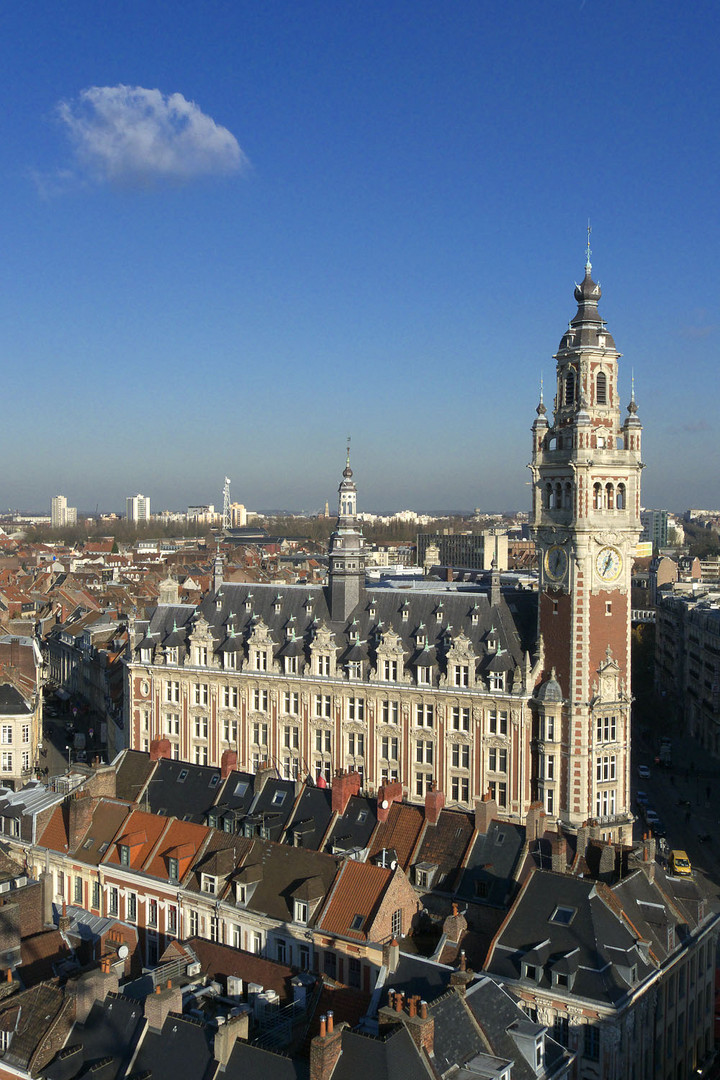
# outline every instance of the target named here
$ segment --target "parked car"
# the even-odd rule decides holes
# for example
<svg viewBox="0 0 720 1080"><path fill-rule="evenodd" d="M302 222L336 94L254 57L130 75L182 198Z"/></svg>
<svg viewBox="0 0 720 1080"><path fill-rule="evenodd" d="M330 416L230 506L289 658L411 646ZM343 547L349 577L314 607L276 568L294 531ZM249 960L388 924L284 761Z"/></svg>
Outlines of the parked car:
<svg viewBox="0 0 720 1080"><path fill-rule="evenodd" d="M652 832L655 837L664 839L667 835L667 830L661 819L657 818L653 823L649 823Z"/></svg>
<svg viewBox="0 0 720 1080"><path fill-rule="evenodd" d="M644 790L638 789L635 794L635 801L638 807L643 808L647 806L649 802L649 796Z"/></svg>
<svg viewBox="0 0 720 1080"><path fill-rule="evenodd" d="M637 773L639 778L644 779L649 779L651 775L650 769L647 765L641 764L637 766Z"/></svg>
<svg viewBox="0 0 720 1080"><path fill-rule="evenodd" d="M649 825L654 825L661 820L656 811L651 806L646 806L643 811L643 815L645 822Z"/></svg>
<svg viewBox="0 0 720 1080"><path fill-rule="evenodd" d="M681 849L675 849L671 851L669 863L671 872L679 876L692 876L692 867L686 852Z"/></svg>

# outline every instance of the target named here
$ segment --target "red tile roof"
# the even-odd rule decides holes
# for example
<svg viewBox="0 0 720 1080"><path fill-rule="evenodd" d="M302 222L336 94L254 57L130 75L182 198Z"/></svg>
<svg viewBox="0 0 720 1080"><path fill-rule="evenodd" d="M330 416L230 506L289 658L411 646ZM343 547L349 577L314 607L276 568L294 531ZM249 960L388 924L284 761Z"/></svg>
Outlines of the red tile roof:
<svg viewBox="0 0 720 1080"><path fill-rule="evenodd" d="M371 863L361 863L350 859L344 863L334 884L328 901L316 925L318 930L364 941L367 936L367 929L377 909L392 875L392 870L376 866Z"/></svg>
<svg viewBox="0 0 720 1080"><path fill-rule="evenodd" d="M129 855L131 868L137 870L143 868L153 849L168 824L167 818L136 810L132 812L126 820L124 828L114 843L110 845L102 860L103 865L121 865L119 847L126 844L129 839L134 839L139 833L145 833L145 842L130 847Z"/></svg>
<svg viewBox="0 0 720 1080"><path fill-rule="evenodd" d="M389 810L388 820L378 825L372 838L369 856L371 858L383 849L392 849L396 851L400 866L406 870L424 823L424 813L423 808L404 803L393 803Z"/></svg>
<svg viewBox="0 0 720 1080"><path fill-rule="evenodd" d="M64 804L60 804L54 810L42 833L38 838L38 846L65 853L69 846L68 824L68 815L67 808Z"/></svg>
<svg viewBox="0 0 720 1080"><path fill-rule="evenodd" d="M174 819L171 823L152 859L143 866L144 871L154 876L164 878L168 878L168 858L177 858L179 865L179 881L183 879L200 849L208 837L210 832L208 827Z"/></svg>

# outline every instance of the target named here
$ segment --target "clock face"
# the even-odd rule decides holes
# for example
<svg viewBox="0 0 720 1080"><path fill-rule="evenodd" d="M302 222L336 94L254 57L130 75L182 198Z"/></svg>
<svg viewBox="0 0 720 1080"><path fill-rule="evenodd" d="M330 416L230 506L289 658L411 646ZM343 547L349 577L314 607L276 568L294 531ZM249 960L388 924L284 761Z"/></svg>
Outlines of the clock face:
<svg viewBox="0 0 720 1080"><path fill-rule="evenodd" d="M568 559L565 549L556 545L548 549L545 556L544 564L546 576L553 581L559 581L564 577L567 569Z"/></svg>
<svg viewBox="0 0 720 1080"><path fill-rule="evenodd" d="M622 568L622 559L620 554L615 548L609 547L602 547L596 557L596 570L599 577L604 581L608 582L615 581L620 575Z"/></svg>

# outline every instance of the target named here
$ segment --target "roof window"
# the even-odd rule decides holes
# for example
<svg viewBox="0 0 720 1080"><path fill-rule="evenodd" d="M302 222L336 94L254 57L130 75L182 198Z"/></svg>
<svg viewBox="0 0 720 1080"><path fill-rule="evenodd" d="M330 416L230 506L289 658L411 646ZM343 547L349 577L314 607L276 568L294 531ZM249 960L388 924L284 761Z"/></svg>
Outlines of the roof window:
<svg viewBox="0 0 720 1080"><path fill-rule="evenodd" d="M283 790L278 790L273 794L272 801L272 806L280 806L284 803L287 792Z"/></svg>
<svg viewBox="0 0 720 1080"><path fill-rule="evenodd" d="M215 773L210 779L209 783L209 787L212 788L216 787L220 779L220 774Z"/></svg>
<svg viewBox="0 0 720 1080"><path fill-rule="evenodd" d="M550 917L549 921L564 925L569 925L571 922L576 912L575 908L559 905L558 905Z"/></svg>
<svg viewBox="0 0 720 1080"><path fill-rule="evenodd" d="M364 922L364 918L362 914L354 914L350 927L351 930L357 931L361 930Z"/></svg>
<svg viewBox="0 0 720 1080"><path fill-rule="evenodd" d="M184 783L187 778L188 774L188 769L182 769L179 773L177 779L177 783Z"/></svg>
<svg viewBox="0 0 720 1080"><path fill-rule="evenodd" d="M235 787L233 794L236 797L243 797L246 793L248 789L248 782L244 781L238 781Z"/></svg>

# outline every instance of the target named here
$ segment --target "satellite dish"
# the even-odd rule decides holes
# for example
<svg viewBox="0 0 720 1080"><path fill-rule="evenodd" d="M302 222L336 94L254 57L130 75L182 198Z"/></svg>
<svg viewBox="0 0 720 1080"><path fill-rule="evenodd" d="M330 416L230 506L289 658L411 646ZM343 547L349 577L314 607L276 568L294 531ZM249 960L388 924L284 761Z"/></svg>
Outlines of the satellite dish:
<svg viewBox="0 0 720 1080"><path fill-rule="evenodd" d="M383 809L387 809L389 805L388 801L385 799L384 799L381 804Z"/></svg>
<svg viewBox="0 0 720 1080"><path fill-rule="evenodd" d="M127 944L122 944L118 950L118 957L123 960L126 959L129 954L129 950Z"/></svg>

